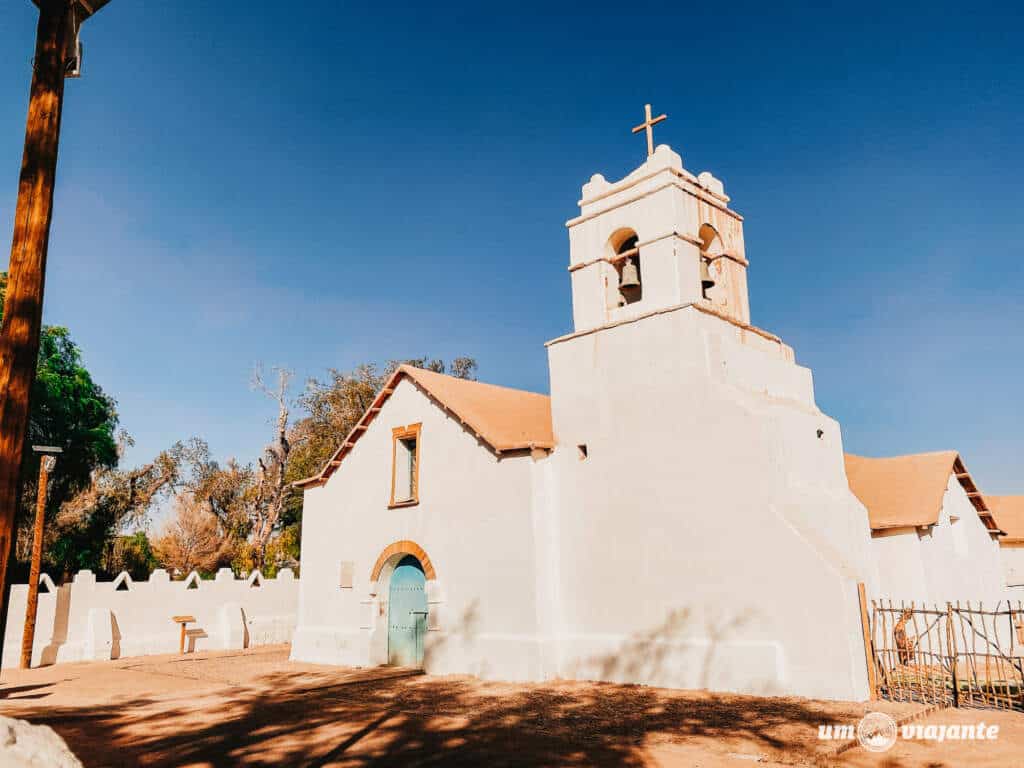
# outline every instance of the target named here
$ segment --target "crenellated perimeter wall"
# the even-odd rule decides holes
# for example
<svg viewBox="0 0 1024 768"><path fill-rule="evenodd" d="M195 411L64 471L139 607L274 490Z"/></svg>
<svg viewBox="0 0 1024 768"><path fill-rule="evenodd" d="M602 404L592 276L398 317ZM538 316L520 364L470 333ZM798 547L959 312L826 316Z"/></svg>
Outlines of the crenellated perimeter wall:
<svg viewBox="0 0 1024 768"><path fill-rule="evenodd" d="M283 569L274 580L255 572L246 579L236 579L230 569L223 568L213 580L202 580L194 571L183 581L172 581L166 570L156 569L147 581L134 582L126 572L110 582L99 582L91 571L80 571L71 582L57 588L45 573L40 579L39 602L32 662L33 666L88 660L102 660L179 651L180 626L172 621L173 616L194 616L196 621L187 628L201 631L187 641L194 650L234 649L289 642L295 626L298 597L298 581L290 569ZM9 613L4 635L2 668L19 665L28 589L27 584L11 586Z"/></svg>

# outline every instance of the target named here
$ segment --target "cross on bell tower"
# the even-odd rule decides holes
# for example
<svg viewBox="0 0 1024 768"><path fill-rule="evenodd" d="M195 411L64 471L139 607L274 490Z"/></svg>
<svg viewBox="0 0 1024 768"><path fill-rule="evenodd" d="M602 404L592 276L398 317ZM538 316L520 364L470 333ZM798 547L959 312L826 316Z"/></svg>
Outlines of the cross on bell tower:
<svg viewBox="0 0 1024 768"><path fill-rule="evenodd" d="M631 130L635 134L641 131L646 131L647 149L648 158L654 154L653 131L653 126L667 119L667 115L663 114L652 119L652 109L650 104L645 104L645 121Z"/></svg>

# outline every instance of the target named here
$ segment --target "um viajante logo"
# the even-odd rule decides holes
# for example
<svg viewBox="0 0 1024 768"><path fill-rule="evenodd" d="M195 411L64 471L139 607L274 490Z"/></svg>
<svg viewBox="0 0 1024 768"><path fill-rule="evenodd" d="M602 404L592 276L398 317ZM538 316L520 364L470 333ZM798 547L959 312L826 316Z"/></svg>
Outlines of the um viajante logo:
<svg viewBox="0 0 1024 768"><path fill-rule="evenodd" d="M899 726L890 715L879 712L870 712L856 724L827 724L818 726L818 738L822 740L850 741L854 739L866 750L873 752L885 752L892 748L898 739L933 741L937 742L965 740L980 741L998 739L999 727L981 722L974 724L926 724L916 723Z"/></svg>
<svg viewBox="0 0 1024 768"><path fill-rule="evenodd" d="M866 714L857 725L856 732L858 741L864 749L874 752L885 752L892 748L897 739L897 723L892 717L884 713L874 712Z"/></svg>

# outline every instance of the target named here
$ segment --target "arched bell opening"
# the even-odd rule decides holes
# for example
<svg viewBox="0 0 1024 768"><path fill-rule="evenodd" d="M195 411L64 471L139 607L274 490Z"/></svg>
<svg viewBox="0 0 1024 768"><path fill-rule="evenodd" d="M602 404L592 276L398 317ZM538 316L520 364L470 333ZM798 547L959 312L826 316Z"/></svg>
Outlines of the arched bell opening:
<svg viewBox="0 0 1024 768"><path fill-rule="evenodd" d="M615 270L616 289L613 293L614 305L619 307L638 302L642 299L643 293L641 262L637 233L633 229L625 228L617 231L609 238L610 255L609 259Z"/></svg>
<svg viewBox="0 0 1024 768"><path fill-rule="evenodd" d="M720 272L717 262L725 252L720 236L716 229L709 224L705 223L699 228L698 237L701 242L700 265L700 276L701 290L703 298L709 300L714 297L708 293L717 285L716 273Z"/></svg>

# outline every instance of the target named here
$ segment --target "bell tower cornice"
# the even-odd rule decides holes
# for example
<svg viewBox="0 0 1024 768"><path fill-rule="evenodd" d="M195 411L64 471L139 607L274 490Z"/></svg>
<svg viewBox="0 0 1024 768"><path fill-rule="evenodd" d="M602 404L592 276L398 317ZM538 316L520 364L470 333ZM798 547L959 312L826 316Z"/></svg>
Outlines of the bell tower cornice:
<svg viewBox="0 0 1024 768"><path fill-rule="evenodd" d="M743 242L743 216L730 209L723 183L707 171L695 176L684 168L680 155L664 144L652 150L641 165L619 181L609 181L598 173L582 186L578 216L566 222L570 241L569 271L572 277L575 332L602 327L632 318L646 317L659 310L690 304L707 308L744 326L750 322L746 280L747 259ZM649 117L638 129L646 131L658 119Z"/></svg>
<svg viewBox="0 0 1024 768"><path fill-rule="evenodd" d="M581 198L577 203L581 214L565 223L570 228L614 208L629 204L671 186L681 190L694 198L715 208L738 221L743 221L743 216L729 208L730 198L724 193L724 185L709 172L703 172L697 176L683 168L681 156L665 144L659 146L644 164L619 181L609 182L602 174L596 174L582 187Z"/></svg>

